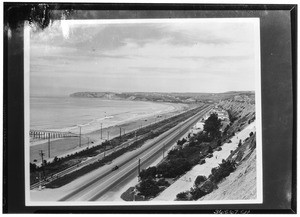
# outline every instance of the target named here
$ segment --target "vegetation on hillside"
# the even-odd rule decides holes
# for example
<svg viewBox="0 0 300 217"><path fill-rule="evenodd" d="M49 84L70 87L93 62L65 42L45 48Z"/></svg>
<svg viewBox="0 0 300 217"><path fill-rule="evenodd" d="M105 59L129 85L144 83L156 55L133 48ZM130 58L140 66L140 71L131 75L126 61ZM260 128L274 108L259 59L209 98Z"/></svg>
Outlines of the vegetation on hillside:
<svg viewBox="0 0 300 217"><path fill-rule="evenodd" d="M194 186L189 191L181 192L176 196L176 200L180 200L184 201L189 200L197 200L202 197L208 194L217 189L218 184L236 170L242 159L246 159L249 155L250 156L256 145L255 138L255 133L250 132L248 137L243 141L240 139L237 149L231 152L230 156L225 160L217 167L213 168L208 178L202 176L198 176L195 181ZM246 104L242 101L237 102L233 102L227 103L222 102L223 109L227 109L229 116L230 124L225 127L222 136L222 141L227 140L227 142L231 142L230 137L235 135L236 132L241 131L248 124L254 121L255 115L254 106ZM248 147L250 150L247 156L244 156Z"/></svg>
<svg viewBox="0 0 300 217"><path fill-rule="evenodd" d="M221 122L216 114L211 114L209 118L205 121L204 126L205 131L200 132L190 137L188 141L185 139L180 140L177 142L178 146L170 151L166 157L161 163L156 166L150 167L141 171L139 175L140 181L136 188L138 191L138 195L147 198L155 197L167 186L188 171L194 166L204 160L208 155L212 153L214 148L217 148L218 140L221 135L220 130L221 126Z"/></svg>

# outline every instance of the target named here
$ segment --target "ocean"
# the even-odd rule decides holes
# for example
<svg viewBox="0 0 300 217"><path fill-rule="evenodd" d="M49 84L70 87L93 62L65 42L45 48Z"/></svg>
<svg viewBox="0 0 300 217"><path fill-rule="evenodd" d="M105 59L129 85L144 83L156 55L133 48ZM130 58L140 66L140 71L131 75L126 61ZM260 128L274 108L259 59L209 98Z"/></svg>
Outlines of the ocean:
<svg viewBox="0 0 300 217"><path fill-rule="evenodd" d="M79 126L81 126L82 133L88 133L101 128L101 123L103 128L123 123L140 118L175 110L175 106L170 103L158 103L150 102L132 101L110 100L106 100L95 98L82 98L60 97L30 97L30 129L43 130L53 130L57 131L79 133Z"/></svg>

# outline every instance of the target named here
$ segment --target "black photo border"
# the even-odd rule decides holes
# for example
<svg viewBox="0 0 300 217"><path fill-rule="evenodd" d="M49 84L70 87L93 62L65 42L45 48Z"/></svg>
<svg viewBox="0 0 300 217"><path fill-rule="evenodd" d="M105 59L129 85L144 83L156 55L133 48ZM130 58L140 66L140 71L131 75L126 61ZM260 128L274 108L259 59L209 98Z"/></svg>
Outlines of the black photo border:
<svg viewBox="0 0 300 217"><path fill-rule="evenodd" d="M132 3L15 3L9 2L4 4L4 44L3 61L4 65L3 80L3 213L10 213L161 213L240 213L245 212L256 213L296 213L296 154L297 138L296 134L297 114L297 5L287 4L206 4ZM24 21L37 22L41 28L46 27L51 19L60 19L52 13L54 10L68 14L68 19L124 19L165 18L205 18L260 17L261 49L262 130L263 154L263 204L202 205L128 206L47 206L31 207L25 206L24 135L24 56L23 25ZM76 13L79 11L96 11L96 13ZM11 37L7 37L10 30Z"/></svg>

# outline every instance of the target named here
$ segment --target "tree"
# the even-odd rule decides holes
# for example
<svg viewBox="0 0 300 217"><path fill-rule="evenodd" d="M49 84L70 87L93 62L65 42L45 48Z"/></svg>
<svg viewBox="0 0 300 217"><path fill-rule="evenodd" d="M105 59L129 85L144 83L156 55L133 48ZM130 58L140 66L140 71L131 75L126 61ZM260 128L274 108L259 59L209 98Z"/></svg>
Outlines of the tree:
<svg viewBox="0 0 300 217"><path fill-rule="evenodd" d="M154 197L160 192L159 188L157 184L154 180L150 179L145 179L147 180L142 180L142 181L138 187L137 188L141 195L144 195L146 197Z"/></svg>
<svg viewBox="0 0 300 217"><path fill-rule="evenodd" d="M208 146L208 151L206 152L210 153L213 153L213 148L210 146Z"/></svg>
<svg viewBox="0 0 300 217"><path fill-rule="evenodd" d="M157 166L157 173L160 174L162 174L163 177L168 178L174 178L180 175L184 174L184 173L192 168L192 166L187 159L183 158L180 158L176 159L170 159L169 162L164 162Z"/></svg>
<svg viewBox="0 0 300 217"><path fill-rule="evenodd" d="M212 113L209 118L205 121L204 126L204 130L208 135L208 136L213 138L214 139L220 137L221 120L217 118L219 117L218 116L216 113Z"/></svg>
<svg viewBox="0 0 300 217"><path fill-rule="evenodd" d="M156 167L151 167L147 168L145 171L145 169L140 172L140 175L139 175L142 180L144 179L155 178L156 174L157 174L157 170Z"/></svg>
<svg viewBox="0 0 300 217"><path fill-rule="evenodd" d="M34 163L30 163L30 173L35 172L37 168L37 165Z"/></svg>
<svg viewBox="0 0 300 217"><path fill-rule="evenodd" d="M187 141L184 137L182 140L178 140L177 143L177 145L183 146L182 145Z"/></svg>
<svg viewBox="0 0 300 217"><path fill-rule="evenodd" d="M199 175L199 177L198 175L195 181L195 185L196 187L201 184L207 180L208 179L204 176Z"/></svg>
<svg viewBox="0 0 300 217"><path fill-rule="evenodd" d="M220 182L221 180L230 175L230 173L234 171L236 168L236 163L233 161L228 160L226 161L222 161L222 164L219 165L219 167L216 167L211 170L210 180L216 184Z"/></svg>
<svg viewBox="0 0 300 217"><path fill-rule="evenodd" d="M206 193L199 188L193 188L191 192L192 198L193 200L197 200L202 197L206 195Z"/></svg>
<svg viewBox="0 0 300 217"><path fill-rule="evenodd" d="M53 164L54 163L59 161L59 159L56 155L53 160Z"/></svg>
<svg viewBox="0 0 300 217"><path fill-rule="evenodd" d="M239 140L238 146L239 148L242 144L242 140Z"/></svg>
<svg viewBox="0 0 300 217"><path fill-rule="evenodd" d="M189 200L188 193L189 192L180 192L182 193L178 193L176 196L176 200L181 201L185 201Z"/></svg>

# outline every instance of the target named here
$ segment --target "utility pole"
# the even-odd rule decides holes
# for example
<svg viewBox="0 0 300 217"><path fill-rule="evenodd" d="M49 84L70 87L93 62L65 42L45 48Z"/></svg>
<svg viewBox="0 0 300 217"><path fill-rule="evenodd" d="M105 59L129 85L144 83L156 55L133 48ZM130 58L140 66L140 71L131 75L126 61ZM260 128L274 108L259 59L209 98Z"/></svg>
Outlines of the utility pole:
<svg viewBox="0 0 300 217"><path fill-rule="evenodd" d="M43 158L45 154L44 154L43 150L40 150L40 153L39 153L42 159L42 164L41 165L43 168L43 176L45 176L44 162L44 159Z"/></svg>
<svg viewBox="0 0 300 217"><path fill-rule="evenodd" d="M107 131L108 137L108 141L109 139L109 131Z"/></svg>
<svg viewBox="0 0 300 217"><path fill-rule="evenodd" d="M39 189L41 192L42 188L42 183L41 176L41 172L39 172Z"/></svg>
<svg viewBox="0 0 300 217"><path fill-rule="evenodd" d="M50 158L50 133L48 133L48 158Z"/></svg>
<svg viewBox="0 0 300 217"><path fill-rule="evenodd" d="M119 127L120 129L120 141L122 139L121 132L121 127Z"/></svg>
<svg viewBox="0 0 300 217"><path fill-rule="evenodd" d="M40 153L39 153L42 159L42 166L44 163L44 158L43 160L44 154L45 153L41 150L40 149Z"/></svg>
<svg viewBox="0 0 300 217"><path fill-rule="evenodd" d="M88 147L89 149L90 138L88 136Z"/></svg>
<svg viewBox="0 0 300 217"><path fill-rule="evenodd" d="M101 141L102 139L102 122L101 124Z"/></svg>
<svg viewBox="0 0 300 217"><path fill-rule="evenodd" d="M135 142L137 142L137 138L136 131L135 132Z"/></svg>
<svg viewBox="0 0 300 217"><path fill-rule="evenodd" d="M164 158L165 146L164 144L163 149L163 160Z"/></svg>

